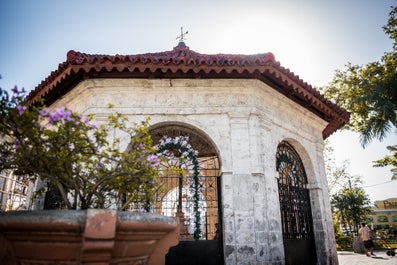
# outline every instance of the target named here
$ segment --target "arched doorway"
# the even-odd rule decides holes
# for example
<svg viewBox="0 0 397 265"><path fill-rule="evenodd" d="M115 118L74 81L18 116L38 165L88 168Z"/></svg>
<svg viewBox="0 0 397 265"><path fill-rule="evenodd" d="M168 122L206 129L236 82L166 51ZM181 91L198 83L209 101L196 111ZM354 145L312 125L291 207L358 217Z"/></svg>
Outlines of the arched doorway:
<svg viewBox="0 0 397 265"><path fill-rule="evenodd" d="M284 141L279 144L277 149L276 160L276 168L279 174L278 183L282 227L284 248L286 265L312 264L316 264L316 253L313 230L313 225L310 201L310 195L307 186L307 178L304 166L300 157L294 148L290 143Z"/></svg>
<svg viewBox="0 0 397 265"><path fill-rule="evenodd" d="M149 130L155 145L167 140L176 142L187 138L189 149L179 145L167 145L168 149L161 151L169 152L168 157L161 165L160 180L163 187L156 195L156 201L153 212L173 216L178 216L181 221L180 244L170 250L166 260L168 264L222 264L223 257L222 252L221 226L222 226L220 194L220 166L218 153L215 146L205 134L196 128L183 124L176 124L165 123L152 126ZM195 163L190 159L186 159L186 152L196 152L197 161ZM197 165L198 169L197 189L194 188L195 176L194 169Z"/></svg>

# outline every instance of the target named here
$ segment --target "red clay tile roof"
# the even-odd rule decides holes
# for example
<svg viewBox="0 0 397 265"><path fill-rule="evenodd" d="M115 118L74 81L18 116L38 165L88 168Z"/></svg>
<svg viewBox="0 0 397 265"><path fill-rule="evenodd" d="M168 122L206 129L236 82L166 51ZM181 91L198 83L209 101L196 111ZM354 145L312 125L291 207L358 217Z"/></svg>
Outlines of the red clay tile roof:
<svg viewBox="0 0 397 265"><path fill-rule="evenodd" d="M59 65L58 69L54 71L29 94L28 99L34 102L39 98L44 98L48 105L83 80L90 78L199 78L244 78L260 80L330 123L323 131L324 139L348 122L350 116L348 112L326 99L315 89L275 61L274 55L270 53L250 55L217 54L213 55L201 54L193 51L184 45L179 45L170 51L133 55L108 55L88 54L72 51L67 52L67 60Z"/></svg>

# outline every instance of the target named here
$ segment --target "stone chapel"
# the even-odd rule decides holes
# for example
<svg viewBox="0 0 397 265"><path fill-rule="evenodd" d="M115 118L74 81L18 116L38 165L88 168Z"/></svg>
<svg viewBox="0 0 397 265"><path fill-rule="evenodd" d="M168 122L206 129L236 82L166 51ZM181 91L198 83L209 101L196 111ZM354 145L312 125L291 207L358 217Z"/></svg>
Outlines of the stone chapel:
<svg viewBox="0 0 397 265"><path fill-rule="evenodd" d="M189 241L200 245L198 252L204 254L213 248L216 260L205 263L234 265L253 264L310 264L333 265L338 264L323 154L324 140L349 121L349 113L328 100L311 86L276 61L272 53L250 55L230 54L203 54L193 51L182 41L170 51L131 55L109 55L89 54L73 51L67 52L67 59L29 94L28 99L32 101L42 98L51 107L67 106L71 109L82 114L94 114L97 120L104 119L110 111L118 111L127 115L132 121L141 121L150 116L150 132L155 144L165 137L187 137L193 149L197 151L200 164L200 181L202 188L199 194L200 213L196 213L192 205L193 197L184 178L166 173L163 179L164 191L157 195L153 211L164 215L179 216L182 224L180 243L186 247L182 252L194 259L194 247L188 248ZM193 237L193 225L196 214L200 216L202 233L197 241ZM114 105L114 110L108 108L109 103ZM127 137L123 147L129 146Z"/></svg>

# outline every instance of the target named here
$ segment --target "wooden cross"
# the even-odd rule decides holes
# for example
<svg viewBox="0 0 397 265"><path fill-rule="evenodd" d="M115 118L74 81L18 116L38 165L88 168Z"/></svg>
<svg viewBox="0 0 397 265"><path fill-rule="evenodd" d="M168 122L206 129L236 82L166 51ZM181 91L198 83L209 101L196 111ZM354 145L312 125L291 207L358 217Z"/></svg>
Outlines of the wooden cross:
<svg viewBox="0 0 397 265"><path fill-rule="evenodd" d="M184 37L188 34L188 31L184 32L183 31L183 27L181 27L181 35L176 37L176 39L180 39L179 42L185 42L183 41L187 38Z"/></svg>

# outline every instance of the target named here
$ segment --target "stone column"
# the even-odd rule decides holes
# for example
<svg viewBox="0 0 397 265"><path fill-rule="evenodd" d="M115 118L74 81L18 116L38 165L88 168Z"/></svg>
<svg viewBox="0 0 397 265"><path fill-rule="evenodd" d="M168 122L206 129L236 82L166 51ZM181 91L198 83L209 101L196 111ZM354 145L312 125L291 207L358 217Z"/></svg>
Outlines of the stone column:
<svg viewBox="0 0 397 265"><path fill-rule="evenodd" d="M307 170L307 174L313 174L310 179L308 187L310 191L312 214L313 223L316 246L317 260L320 264L329 265L337 265L338 263L334 230L333 225L328 186L326 179L325 166L323 156L323 141L316 143L313 154L313 163L314 167L312 171Z"/></svg>
<svg viewBox="0 0 397 265"><path fill-rule="evenodd" d="M225 211L225 258L226 264L237 264L241 265L248 264L256 264L256 251L254 221L254 198L252 190L252 177L250 173L251 165L251 159L249 133L249 121L247 115L230 115L230 135L232 166L232 174L229 176L224 176L223 180L226 181L225 185L233 188L227 192L233 192L229 199L233 209Z"/></svg>

